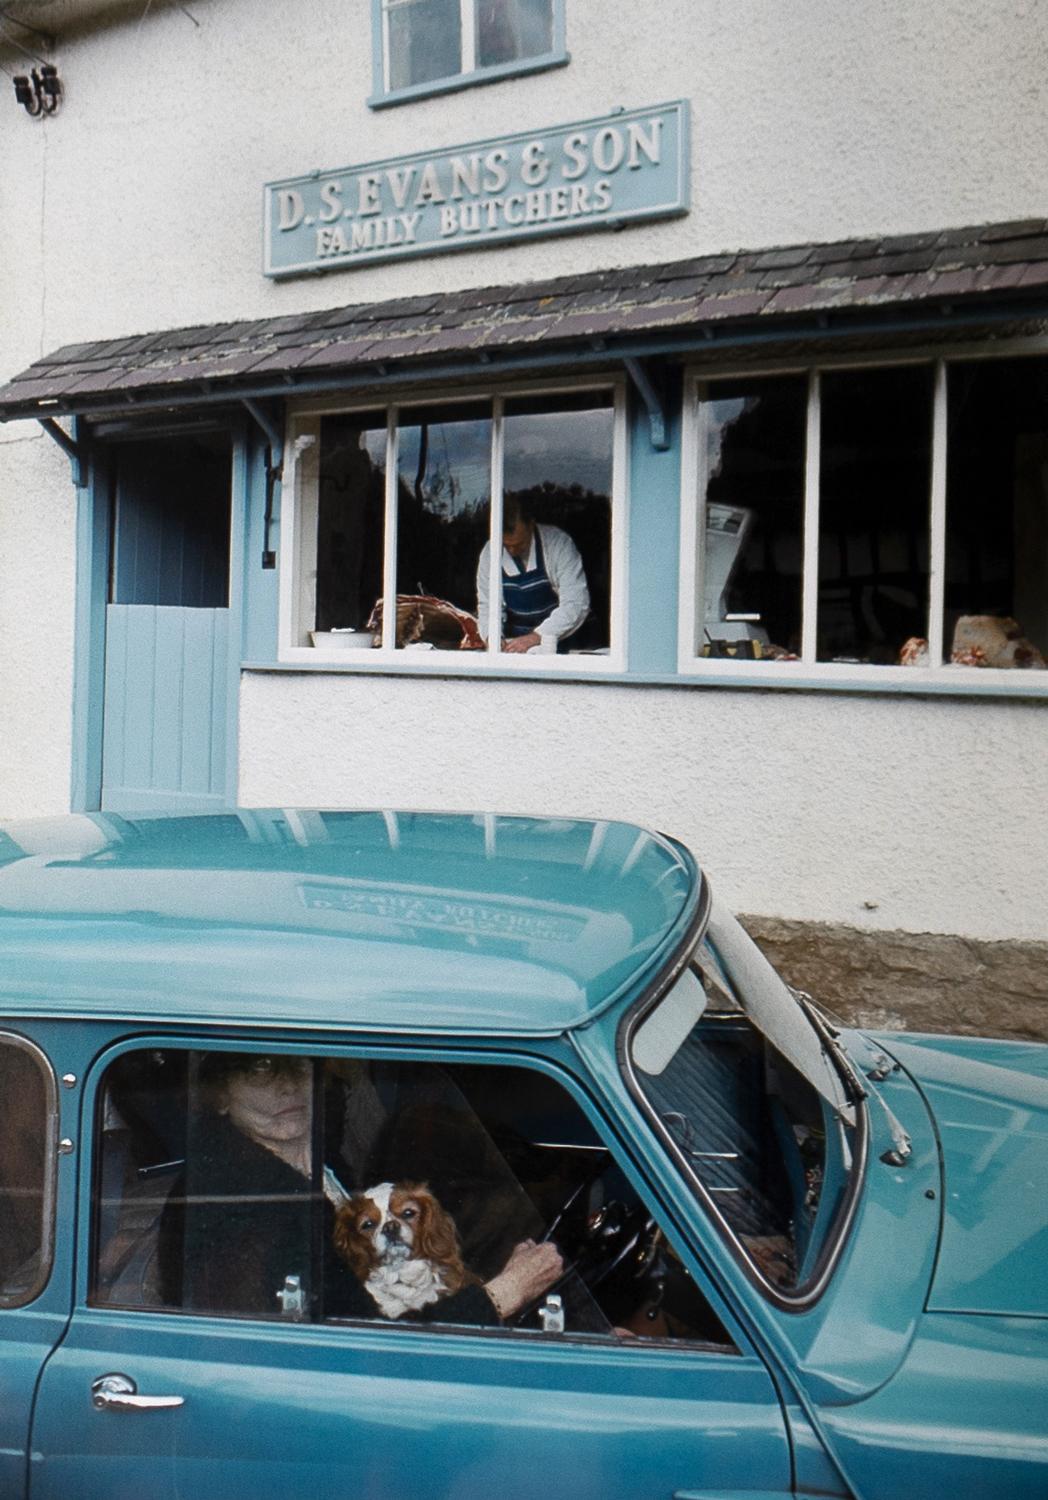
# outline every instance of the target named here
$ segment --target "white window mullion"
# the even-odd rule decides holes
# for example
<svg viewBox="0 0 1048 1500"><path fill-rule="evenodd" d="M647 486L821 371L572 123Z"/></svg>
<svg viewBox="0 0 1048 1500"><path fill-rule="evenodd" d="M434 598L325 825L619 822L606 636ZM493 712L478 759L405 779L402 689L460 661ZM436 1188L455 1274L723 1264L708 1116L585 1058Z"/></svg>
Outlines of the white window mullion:
<svg viewBox="0 0 1048 1500"><path fill-rule="evenodd" d="M476 69L476 45L475 0L460 0L461 58L461 66L463 74L469 74Z"/></svg>
<svg viewBox="0 0 1048 1500"><path fill-rule="evenodd" d="M382 42L383 77L384 89L386 93L390 92L391 86L391 45L389 7L388 0L383 0L381 8Z"/></svg>
<svg viewBox="0 0 1048 1500"><path fill-rule="evenodd" d="M678 634L678 656L682 663L689 662L701 653L705 638L706 495L708 480L709 405L707 382L701 382L694 387L689 403L691 419L683 423L682 444L683 502L681 512L681 605Z"/></svg>
<svg viewBox="0 0 1048 1500"><path fill-rule="evenodd" d="M806 664L815 664L817 657L817 629L820 502L821 412L821 389L819 372L813 369L809 373L806 430L802 602L802 642L801 659Z"/></svg>
<svg viewBox="0 0 1048 1500"><path fill-rule="evenodd" d="M502 607L503 475L504 447L504 402L500 396L493 400L491 451L491 495L489 511L489 541L488 618L478 622L487 640L487 653L494 658L501 653Z"/></svg>
<svg viewBox="0 0 1048 1500"><path fill-rule="evenodd" d="M399 449L398 408L390 407L387 418L384 547L383 576L383 616L382 649L393 651L396 645L398 485Z"/></svg>
<svg viewBox="0 0 1048 1500"><path fill-rule="evenodd" d="M930 552L927 635L929 666L939 667L944 659L944 624L946 529L947 400L947 366L941 359L936 362L933 399L931 476L930 483Z"/></svg>

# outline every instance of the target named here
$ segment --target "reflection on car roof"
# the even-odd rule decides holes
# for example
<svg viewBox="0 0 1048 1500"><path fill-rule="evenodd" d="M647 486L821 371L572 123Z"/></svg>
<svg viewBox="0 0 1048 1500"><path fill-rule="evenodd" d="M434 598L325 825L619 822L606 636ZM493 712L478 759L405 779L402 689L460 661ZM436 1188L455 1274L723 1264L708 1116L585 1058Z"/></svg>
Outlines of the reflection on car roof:
<svg viewBox="0 0 1048 1500"><path fill-rule="evenodd" d="M663 836L626 823L475 814L285 810L124 818L107 812L0 826L0 990L8 1014L75 1011L133 1019L266 1020L387 1030L555 1034L596 1014L646 978L680 939L699 902L699 875L689 852Z"/></svg>

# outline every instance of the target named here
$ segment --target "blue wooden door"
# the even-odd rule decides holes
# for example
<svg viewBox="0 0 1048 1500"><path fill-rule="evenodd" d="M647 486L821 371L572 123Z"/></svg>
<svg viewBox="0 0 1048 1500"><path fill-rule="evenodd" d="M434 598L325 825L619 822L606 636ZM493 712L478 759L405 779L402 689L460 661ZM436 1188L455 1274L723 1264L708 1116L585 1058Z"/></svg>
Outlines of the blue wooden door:
<svg viewBox="0 0 1048 1500"><path fill-rule="evenodd" d="M225 805L229 799L229 741L235 677L229 603L231 454L228 435L211 433L121 444L114 457L112 544L106 627L101 808L129 811L170 808L201 810Z"/></svg>

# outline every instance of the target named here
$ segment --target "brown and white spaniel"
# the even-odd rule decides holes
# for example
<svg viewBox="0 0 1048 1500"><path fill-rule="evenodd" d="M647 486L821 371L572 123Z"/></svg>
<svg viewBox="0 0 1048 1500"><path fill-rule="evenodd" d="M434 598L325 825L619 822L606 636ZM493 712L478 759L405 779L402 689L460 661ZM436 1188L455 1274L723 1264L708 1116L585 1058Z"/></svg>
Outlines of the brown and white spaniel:
<svg viewBox="0 0 1048 1500"><path fill-rule="evenodd" d="M477 1280L463 1265L455 1225L426 1184L385 1182L354 1194L336 1216L334 1246L370 1294L384 1316L395 1319L425 1307Z"/></svg>

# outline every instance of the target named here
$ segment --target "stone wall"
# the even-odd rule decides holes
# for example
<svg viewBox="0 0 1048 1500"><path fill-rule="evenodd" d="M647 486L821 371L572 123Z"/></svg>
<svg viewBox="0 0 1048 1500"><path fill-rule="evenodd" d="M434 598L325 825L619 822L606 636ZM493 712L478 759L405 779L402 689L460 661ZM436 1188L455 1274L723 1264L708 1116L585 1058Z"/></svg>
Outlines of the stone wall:
<svg viewBox="0 0 1048 1500"><path fill-rule="evenodd" d="M849 1023L876 1029L974 1034L1048 1042L1048 941L983 941L954 936L900 931L862 931L844 925L798 922L748 915L741 920L786 981L805 990Z"/></svg>

